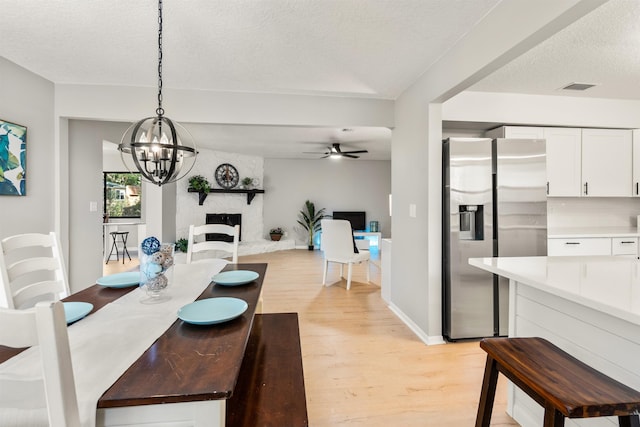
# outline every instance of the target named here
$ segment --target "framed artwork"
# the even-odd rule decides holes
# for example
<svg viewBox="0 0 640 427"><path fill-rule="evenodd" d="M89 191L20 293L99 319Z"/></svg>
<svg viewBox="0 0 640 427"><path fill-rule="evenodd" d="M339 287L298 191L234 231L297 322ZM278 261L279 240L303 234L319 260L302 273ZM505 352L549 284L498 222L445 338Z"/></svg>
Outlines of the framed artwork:
<svg viewBox="0 0 640 427"><path fill-rule="evenodd" d="M26 196L26 140L27 128L23 126L6 121L0 120L0 195L5 195Z"/></svg>

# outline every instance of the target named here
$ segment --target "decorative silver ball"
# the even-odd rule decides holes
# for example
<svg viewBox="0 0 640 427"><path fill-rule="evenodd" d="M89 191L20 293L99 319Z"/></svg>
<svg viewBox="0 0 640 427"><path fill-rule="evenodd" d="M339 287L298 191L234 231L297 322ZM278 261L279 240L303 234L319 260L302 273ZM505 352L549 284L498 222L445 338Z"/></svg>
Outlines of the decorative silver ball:
<svg viewBox="0 0 640 427"><path fill-rule="evenodd" d="M165 254L159 251L160 252L156 252L151 255L151 262L155 264L161 265L164 263L165 259Z"/></svg>
<svg viewBox="0 0 640 427"><path fill-rule="evenodd" d="M162 265L165 270L172 266L174 262L174 260L172 256L170 255L165 255L165 257L164 261Z"/></svg>
<svg viewBox="0 0 640 427"><path fill-rule="evenodd" d="M164 274L161 274L149 280L146 284L150 291L156 291L164 289L168 286L168 280Z"/></svg>

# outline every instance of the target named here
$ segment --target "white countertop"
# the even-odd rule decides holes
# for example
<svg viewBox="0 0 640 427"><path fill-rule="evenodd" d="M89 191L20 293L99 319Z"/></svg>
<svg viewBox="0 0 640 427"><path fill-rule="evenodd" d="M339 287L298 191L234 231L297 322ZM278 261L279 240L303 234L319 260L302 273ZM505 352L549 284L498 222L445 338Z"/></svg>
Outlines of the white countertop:
<svg viewBox="0 0 640 427"><path fill-rule="evenodd" d="M605 256L590 256L588 257L508 257L486 258L470 258L468 264L516 281L630 322L640 326L640 260L633 258Z"/></svg>
<svg viewBox="0 0 640 427"><path fill-rule="evenodd" d="M551 228L547 230L547 238L576 238L583 237L581 238L600 237L636 237L640 236L640 232L637 227L574 227L576 228L568 227L564 227L560 228Z"/></svg>

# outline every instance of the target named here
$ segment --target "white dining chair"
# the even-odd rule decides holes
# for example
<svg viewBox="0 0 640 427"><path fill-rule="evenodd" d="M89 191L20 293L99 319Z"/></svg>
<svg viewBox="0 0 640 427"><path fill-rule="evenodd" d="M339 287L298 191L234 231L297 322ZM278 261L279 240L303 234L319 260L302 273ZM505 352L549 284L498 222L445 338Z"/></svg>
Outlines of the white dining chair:
<svg viewBox="0 0 640 427"><path fill-rule="evenodd" d="M23 310L0 308L0 345L16 348L38 346L42 365L42 375L44 382L35 381L35 386L44 387L47 416L50 427L80 427L78 404L69 346L68 336L63 303L59 301L44 301L36 303L35 307ZM0 395L4 403L9 398L16 406L29 404L33 399L34 382L30 381L25 386L16 380L0 379ZM26 392L30 395L22 396ZM39 389L37 394L42 394Z"/></svg>
<svg viewBox="0 0 640 427"><path fill-rule="evenodd" d="M343 279L343 269L344 265L348 265L347 284L347 290L350 289L352 274L352 265L365 263L368 283L370 279L369 265L370 255L369 251L364 250L356 251L351 225L349 221L345 220L322 219L321 222L321 248L323 252L324 259L323 268L323 285L326 285L326 279L329 262L340 263L340 275Z"/></svg>
<svg viewBox="0 0 640 427"><path fill-rule="evenodd" d="M223 251L231 254L233 263L238 263L238 249L240 226L238 225L233 226L222 224L207 224L199 226L190 225L189 230L188 246L187 251L187 264L192 263L195 259L194 254L209 251ZM225 235L232 239L230 242L224 241L205 241L206 235L212 233Z"/></svg>
<svg viewBox="0 0 640 427"><path fill-rule="evenodd" d="M42 300L58 300L69 295L70 291L64 264L60 243L55 233L51 232L47 234L34 233L15 235L0 240L0 307L13 308L27 308Z"/></svg>

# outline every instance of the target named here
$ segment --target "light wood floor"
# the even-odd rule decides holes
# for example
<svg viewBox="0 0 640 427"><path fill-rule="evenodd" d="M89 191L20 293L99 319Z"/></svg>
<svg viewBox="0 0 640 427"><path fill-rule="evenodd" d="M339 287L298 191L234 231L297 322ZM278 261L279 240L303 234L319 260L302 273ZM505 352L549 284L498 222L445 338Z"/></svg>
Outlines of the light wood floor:
<svg viewBox="0 0 640 427"><path fill-rule="evenodd" d="M269 263L264 283L264 312L298 312L299 318L309 422L311 427L348 426L365 426L437 427L474 425L486 356L476 342L426 346L389 310L380 295L380 281L379 258L370 267L372 283L367 284L363 267L355 267L351 290L346 292L346 282L339 279L339 267L333 265L329 272L329 287L322 287L322 260L320 251L291 250L240 257L238 262L264 262ZM518 426L505 414L506 396L505 382L501 376L491 426ZM127 261L124 266L110 262L107 270L130 269L136 265Z"/></svg>

